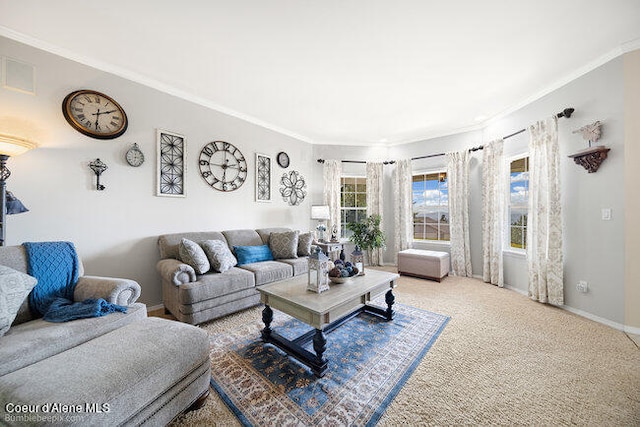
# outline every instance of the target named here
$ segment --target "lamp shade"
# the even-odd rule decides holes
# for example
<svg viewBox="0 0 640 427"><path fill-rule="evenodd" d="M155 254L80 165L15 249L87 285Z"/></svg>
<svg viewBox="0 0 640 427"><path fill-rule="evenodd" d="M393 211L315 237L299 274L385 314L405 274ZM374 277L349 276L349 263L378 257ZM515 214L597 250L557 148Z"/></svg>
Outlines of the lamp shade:
<svg viewBox="0 0 640 427"><path fill-rule="evenodd" d="M4 134L0 134L0 155L16 156L24 153L27 151L36 147L36 144L28 140Z"/></svg>
<svg viewBox="0 0 640 427"><path fill-rule="evenodd" d="M330 219L330 211L329 206L325 205L317 205L311 207L311 219L318 220L326 220Z"/></svg>

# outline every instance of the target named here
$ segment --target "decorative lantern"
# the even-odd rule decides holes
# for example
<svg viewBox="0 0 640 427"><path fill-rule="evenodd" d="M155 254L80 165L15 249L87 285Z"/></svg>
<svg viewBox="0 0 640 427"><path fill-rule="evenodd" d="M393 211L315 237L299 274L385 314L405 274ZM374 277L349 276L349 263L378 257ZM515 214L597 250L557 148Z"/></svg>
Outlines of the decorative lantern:
<svg viewBox="0 0 640 427"><path fill-rule="evenodd" d="M358 246L357 247L356 245L354 250L351 254L351 263L357 268L359 272L358 275L363 275L365 274L364 267L364 254Z"/></svg>
<svg viewBox="0 0 640 427"><path fill-rule="evenodd" d="M330 259L321 251L319 247L316 247L308 258L308 283L307 290L320 293L329 289L329 280L328 275Z"/></svg>

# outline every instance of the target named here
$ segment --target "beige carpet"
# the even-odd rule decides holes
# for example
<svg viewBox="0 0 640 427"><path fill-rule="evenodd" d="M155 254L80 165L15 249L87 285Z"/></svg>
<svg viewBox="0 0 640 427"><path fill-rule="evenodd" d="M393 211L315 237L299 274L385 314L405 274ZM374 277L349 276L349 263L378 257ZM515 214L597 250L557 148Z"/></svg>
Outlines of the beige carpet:
<svg viewBox="0 0 640 427"><path fill-rule="evenodd" d="M623 333L560 309L534 302L516 292L495 287L474 279L448 277L441 283L401 276L395 301L450 316L451 320L400 393L390 405L380 421L380 426L413 425L516 425L640 426L640 351L635 343ZM213 391L205 407L176 419L175 425L239 425L236 419ZM260 308L255 308L201 326L210 332L231 330L238 327L261 329Z"/></svg>

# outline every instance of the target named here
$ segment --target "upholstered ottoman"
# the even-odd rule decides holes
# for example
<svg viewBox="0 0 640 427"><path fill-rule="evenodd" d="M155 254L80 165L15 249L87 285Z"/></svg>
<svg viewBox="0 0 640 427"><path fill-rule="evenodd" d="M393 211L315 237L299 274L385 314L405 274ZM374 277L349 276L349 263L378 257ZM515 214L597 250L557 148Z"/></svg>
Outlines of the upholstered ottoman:
<svg viewBox="0 0 640 427"><path fill-rule="evenodd" d="M398 273L402 275L406 275L436 280L440 282L444 277L448 275L450 266L450 257L448 253L444 252L414 249L408 249L398 252Z"/></svg>

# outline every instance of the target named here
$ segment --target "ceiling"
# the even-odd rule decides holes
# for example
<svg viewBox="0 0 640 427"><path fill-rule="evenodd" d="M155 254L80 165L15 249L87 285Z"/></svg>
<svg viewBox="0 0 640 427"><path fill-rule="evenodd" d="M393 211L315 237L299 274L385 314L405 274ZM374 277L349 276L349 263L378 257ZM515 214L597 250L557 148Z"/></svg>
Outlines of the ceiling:
<svg viewBox="0 0 640 427"><path fill-rule="evenodd" d="M481 127L485 121L507 114L626 51L640 48L640 0L566 0L562 1L462 0L440 1L416 0L241 0L111 0L105 3L81 0L0 0L0 34L185 98L314 144L390 145L436 137Z"/></svg>

